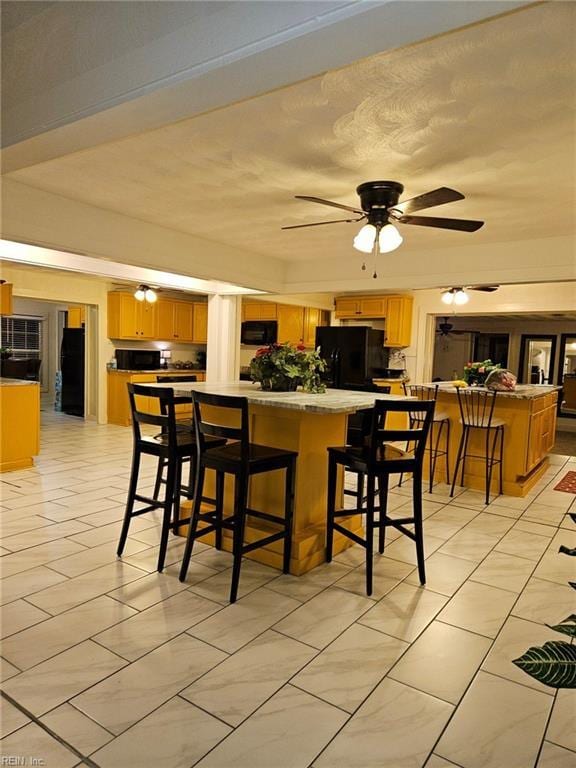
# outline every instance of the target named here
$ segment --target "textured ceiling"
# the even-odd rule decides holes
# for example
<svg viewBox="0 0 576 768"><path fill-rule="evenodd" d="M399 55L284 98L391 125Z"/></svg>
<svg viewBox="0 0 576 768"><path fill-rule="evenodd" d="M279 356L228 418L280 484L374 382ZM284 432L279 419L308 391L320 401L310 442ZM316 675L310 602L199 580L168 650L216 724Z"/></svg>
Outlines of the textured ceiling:
<svg viewBox="0 0 576 768"><path fill-rule="evenodd" d="M538 5L403 49L372 57L345 68L215 112L18 171L10 177L42 189L151 222L282 259L349 258L355 224L282 232L280 226L338 218L336 210L291 199L294 194L316 195L356 205L355 187L363 181L382 178L404 182L407 198L445 184L465 193L467 200L423 213L484 219L487 225L475 235L403 226L404 249L415 250L546 237L574 233L575 193L575 74L576 5L567 2Z"/></svg>

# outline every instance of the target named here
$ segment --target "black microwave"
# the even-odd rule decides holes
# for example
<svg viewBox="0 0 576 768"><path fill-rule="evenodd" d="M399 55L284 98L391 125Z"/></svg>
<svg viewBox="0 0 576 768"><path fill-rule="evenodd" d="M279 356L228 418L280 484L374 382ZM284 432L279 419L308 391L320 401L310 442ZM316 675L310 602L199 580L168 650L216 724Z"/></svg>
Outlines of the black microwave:
<svg viewBox="0 0 576 768"><path fill-rule="evenodd" d="M144 370L155 370L161 368L161 357L160 350L146 350L140 349L136 350L120 349L116 349L115 354L118 370L131 370L135 371Z"/></svg>
<svg viewBox="0 0 576 768"><path fill-rule="evenodd" d="M278 331L277 328L277 321L244 321L241 326L241 343L247 345L266 345L276 343Z"/></svg>

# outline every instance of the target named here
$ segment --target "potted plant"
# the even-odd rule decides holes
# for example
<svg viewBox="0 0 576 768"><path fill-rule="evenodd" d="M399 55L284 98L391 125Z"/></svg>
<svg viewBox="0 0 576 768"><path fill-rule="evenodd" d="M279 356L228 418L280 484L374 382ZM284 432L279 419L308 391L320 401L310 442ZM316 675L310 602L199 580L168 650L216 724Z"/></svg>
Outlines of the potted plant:
<svg viewBox="0 0 576 768"><path fill-rule="evenodd" d="M489 359L479 362L468 362L464 367L463 378L469 386L483 386L487 377L491 372L501 368L500 364L495 364Z"/></svg>
<svg viewBox="0 0 576 768"><path fill-rule="evenodd" d="M12 349L7 347L0 347L0 359L5 360L10 358L12 354Z"/></svg>
<svg viewBox="0 0 576 768"><path fill-rule="evenodd" d="M295 391L300 384L304 391L317 393L325 391L325 386L321 380L320 375L325 369L325 362L320 356L317 350L307 352L302 344L295 346L289 343L280 344L276 343L258 349L250 364L250 373L252 381L259 382L263 390L276 391Z"/></svg>

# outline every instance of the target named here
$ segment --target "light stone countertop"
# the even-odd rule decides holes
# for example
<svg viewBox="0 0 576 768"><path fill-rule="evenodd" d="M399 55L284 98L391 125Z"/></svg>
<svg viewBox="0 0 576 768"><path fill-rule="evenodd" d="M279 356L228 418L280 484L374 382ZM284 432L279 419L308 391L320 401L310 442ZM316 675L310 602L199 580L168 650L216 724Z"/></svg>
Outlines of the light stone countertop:
<svg viewBox="0 0 576 768"><path fill-rule="evenodd" d="M39 382L38 381L0 377L0 386L4 387L13 386L28 386L33 385L38 386Z"/></svg>
<svg viewBox="0 0 576 768"><path fill-rule="evenodd" d="M416 399L390 395L382 395L376 392L361 392L332 389L328 389L325 393L315 394L300 392L272 392L259 390L259 385L241 381L219 383L191 382L168 384L158 384L157 387L173 388L176 395L187 395L193 390L210 394L246 397L249 403L256 405L275 407L321 414L352 413L358 410L373 407L375 400L397 400Z"/></svg>
<svg viewBox="0 0 576 768"><path fill-rule="evenodd" d="M126 374L131 375L138 374L151 375L149 374L164 375L192 375L200 373L206 373L206 369L200 369L192 368L188 369L180 368L168 368L139 370L131 369L117 369L109 368L107 373L118 374Z"/></svg>
<svg viewBox="0 0 576 768"><path fill-rule="evenodd" d="M508 391L498 390L498 396L519 399L533 399L558 391L560 387L553 385L547 385L517 384L515 391ZM440 392L444 392L456 394L456 389L451 381L442 381L444 382L426 383L422 385L432 389L438 385ZM486 392L491 391L484 387L470 387L464 389L472 389L476 391Z"/></svg>

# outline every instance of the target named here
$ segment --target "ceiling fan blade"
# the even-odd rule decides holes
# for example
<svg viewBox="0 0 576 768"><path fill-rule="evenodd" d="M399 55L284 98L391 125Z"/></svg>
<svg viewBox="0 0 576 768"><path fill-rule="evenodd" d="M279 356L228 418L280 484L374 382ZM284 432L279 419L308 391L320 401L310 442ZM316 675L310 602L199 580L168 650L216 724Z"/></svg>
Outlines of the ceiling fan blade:
<svg viewBox="0 0 576 768"><path fill-rule="evenodd" d="M410 199L401 202L393 206L394 210L399 211L404 214L464 199L464 195L457 191L446 187L442 187L437 189Z"/></svg>
<svg viewBox="0 0 576 768"><path fill-rule="evenodd" d="M334 220L319 222L312 223L300 225L294 225L281 227L282 230L319 226L327 224L340 223L351 223L360 221L363 217L359 217L361 218L350 219Z"/></svg>
<svg viewBox="0 0 576 768"><path fill-rule="evenodd" d="M308 201L330 206L349 211L356 213L363 216L366 214L363 210L350 206L345 205L335 202L312 196L295 195L295 198Z"/></svg>
<svg viewBox="0 0 576 768"><path fill-rule="evenodd" d="M470 286L470 290L485 292L493 292L499 289L500 285L480 285L478 286Z"/></svg>
<svg viewBox="0 0 576 768"><path fill-rule="evenodd" d="M407 216L403 215L395 220L404 224L408 224L431 227L473 232L479 229L484 225L483 221L434 217L416 216Z"/></svg>

